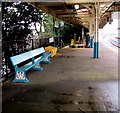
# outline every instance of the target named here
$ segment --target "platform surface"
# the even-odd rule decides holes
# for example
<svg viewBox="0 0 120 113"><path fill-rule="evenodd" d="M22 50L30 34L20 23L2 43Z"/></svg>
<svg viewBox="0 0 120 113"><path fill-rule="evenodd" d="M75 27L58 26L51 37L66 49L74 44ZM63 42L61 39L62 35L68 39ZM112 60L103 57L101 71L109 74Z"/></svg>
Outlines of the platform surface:
<svg viewBox="0 0 120 113"><path fill-rule="evenodd" d="M93 54L93 49L91 48L67 48L59 50L59 51L56 56L52 58L51 62L53 63L49 64L42 64L44 71L29 71L27 72L27 76L30 81L29 83L15 83L7 82L3 87L3 111L6 112L11 112L15 111L15 113L20 112L22 113L23 111L32 113L34 111L84 111L84 112L88 111L92 111L91 113L94 111L118 111L118 57L118 53L115 52L111 50L105 46L101 44L100 45L100 53L99 58L92 58Z"/></svg>

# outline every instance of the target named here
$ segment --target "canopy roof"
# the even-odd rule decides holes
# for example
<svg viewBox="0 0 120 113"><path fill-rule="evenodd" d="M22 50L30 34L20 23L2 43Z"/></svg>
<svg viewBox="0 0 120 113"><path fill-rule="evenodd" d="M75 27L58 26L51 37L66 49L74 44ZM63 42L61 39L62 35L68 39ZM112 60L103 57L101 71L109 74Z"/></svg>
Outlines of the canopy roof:
<svg viewBox="0 0 120 113"><path fill-rule="evenodd" d="M115 0L114 1L108 0L99 0L99 3L94 0L62 0L49 0L49 3L48 0L43 0L45 1L37 2L29 2L34 5L40 9L53 16L64 21L68 22L72 24L79 25L81 25L87 28L89 28L91 22L94 22L95 17L96 7L99 9L99 28L101 28L108 22L112 22L111 13L116 11L120 11L120 2L115 2ZM97 5L95 4L98 3Z"/></svg>

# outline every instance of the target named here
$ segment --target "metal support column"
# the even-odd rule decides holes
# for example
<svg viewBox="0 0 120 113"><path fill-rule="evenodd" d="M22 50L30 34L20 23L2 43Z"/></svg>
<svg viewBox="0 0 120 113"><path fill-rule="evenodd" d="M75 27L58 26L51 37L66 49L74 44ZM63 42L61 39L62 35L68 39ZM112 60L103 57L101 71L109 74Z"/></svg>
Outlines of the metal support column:
<svg viewBox="0 0 120 113"><path fill-rule="evenodd" d="M54 43L54 47L56 47L55 40L55 18L53 16L53 33Z"/></svg>
<svg viewBox="0 0 120 113"><path fill-rule="evenodd" d="M90 32L90 41L89 39L90 43L90 46L88 47L93 48L93 20L91 18L89 30Z"/></svg>
<svg viewBox="0 0 120 113"><path fill-rule="evenodd" d="M90 48L93 48L93 39L91 35L90 40Z"/></svg>
<svg viewBox="0 0 120 113"><path fill-rule="evenodd" d="M95 2L95 36L94 49L94 58L98 58L99 56L99 48L98 35L99 23L99 19L98 21L99 17L99 2Z"/></svg>
<svg viewBox="0 0 120 113"><path fill-rule="evenodd" d="M60 24L59 22L58 33L58 48L60 48Z"/></svg>
<svg viewBox="0 0 120 113"><path fill-rule="evenodd" d="M84 38L84 28L82 28L82 42Z"/></svg>

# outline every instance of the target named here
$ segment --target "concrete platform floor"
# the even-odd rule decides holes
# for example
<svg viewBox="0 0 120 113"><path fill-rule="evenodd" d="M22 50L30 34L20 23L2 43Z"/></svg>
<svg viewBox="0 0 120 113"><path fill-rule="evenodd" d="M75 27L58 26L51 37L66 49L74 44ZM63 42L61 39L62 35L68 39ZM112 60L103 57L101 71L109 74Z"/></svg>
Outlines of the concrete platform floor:
<svg viewBox="0 0 120 113"><path fill-rule="evenodd" d="M29 71L27 72L27 76L30 81L29 83L15 83L7 82L3 87L3 113L5 112L10 113L21 113L26 112L33 113L41 111L78 111L82 113L86 113L88 111L99 113L101 111L107 111L107 113L110 113L110 111L119 111L118 104L118 54L105 47L105 46L101 44L100 49L100 58L96 59L92 58L93 54L93 49L89 48L71 48L61 49L55 57L51 59L52 63L50 64L42 64L42 66L44 70L42 71Z"/></svg>

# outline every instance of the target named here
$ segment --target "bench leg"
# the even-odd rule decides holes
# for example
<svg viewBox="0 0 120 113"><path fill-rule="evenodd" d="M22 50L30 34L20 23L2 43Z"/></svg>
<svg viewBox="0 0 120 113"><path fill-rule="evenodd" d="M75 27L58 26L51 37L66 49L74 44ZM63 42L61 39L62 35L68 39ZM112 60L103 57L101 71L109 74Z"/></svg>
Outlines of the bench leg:
<svg viewBox="0 0 120 113"><path fill-rule="evenodd" d="M41 63L51 63L50 58L49 56L48 58L44 59Z"/></svg>
<svg viewBox="0 0 120 113"><path fill-rule="evenodd" d="M24 71L16 71L15 77L13 81L11 82L21 82L28 83L29 81L26 76L26 72Z"/></svg>
<svg viewBox="0 0 120 113"><path fill-rule="evenodd" d="M37 64L30 70L34 70L43 71L42 66L41 68L40 64Z"/></svg>

